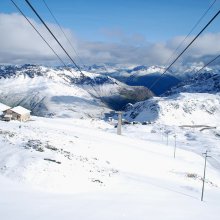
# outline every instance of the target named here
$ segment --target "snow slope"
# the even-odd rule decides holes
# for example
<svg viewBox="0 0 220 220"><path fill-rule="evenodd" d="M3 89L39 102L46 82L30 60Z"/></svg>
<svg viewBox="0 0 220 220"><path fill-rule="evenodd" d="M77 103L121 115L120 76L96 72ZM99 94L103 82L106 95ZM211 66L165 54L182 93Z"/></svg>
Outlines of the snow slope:
<svg viewBox="0 0 220 220"><path fill-rule="evenodd" d="M0 86L1 100L8 103L8 105L13 106L20 105L27 108L31 110L33 115L50 116L55 115L59 117L85 117L90 115L94 117L100 116L102 112L108 111L107 110L106 106L100 101L93 97L87 92L78 86L72 85L71 86L66 83L62 82L55 82L51 79L46 78L41 76L33 78L21 76L12 79L0 80L1 88Z"/></svg>
<svg viewBox="0 0 220 220"><path fill-rule="evenodd" d="M220 94L198 93L180 93L166 97L155 97L145 101L137 103L131 106L127 110L124 115L127 120L135 121L134 120L142 122L145 121L156 122L169 125L203 125L218 126L220 119Z"/></svg>
<svg viewBox="0 0 220 220"><path fill-rule="evenodd" d="M178 93L165 97L155 97L143 102L140 102L133 105L129 105L127 109L124 113L124 118L129 121L135 121L145 123L151 123L153 127L149 132L157 133L161 134L162 138L166 139L167 135L173 137L179 131L178 137L180 144L179 144L182 149L186 149L201 154L200 148L203 152L207 149L214 153L214 157L210 161L216 168L220 169L220 153L218 145L219 145L220 127L220 94L216 93L212 94L208 93ZM143 132L136 128L138 130L134 133L140 133L139 136L146 138ZM190 145L188 141L192 141ZM130 134L133 131L129 131Z"/></svg>
<svg viewBox="0 0 220 220"><path fill-rule="evenodd" d="M152 219L156 220L171 219L186 220L199 219L203 220L207 218L214 220L219 219L220 179L220 172L208 163L207 170L207 178L205 188L205 203L200 202L201 189L204 161L201 156L178 148L176 159L173 159L173 146L168 146L161 138L160 133L150 132L154 125L142 126L142 134L136 126L123 127L123 136L117 136L115 126L99 120L61 119L53 119L33 117L32 121L22 123L15 121L9 123L0 121L0 213L4 220L48 219L68 219L97 220L101 219L112 220ZM188 140L190 145L194 140Z"/></svg>

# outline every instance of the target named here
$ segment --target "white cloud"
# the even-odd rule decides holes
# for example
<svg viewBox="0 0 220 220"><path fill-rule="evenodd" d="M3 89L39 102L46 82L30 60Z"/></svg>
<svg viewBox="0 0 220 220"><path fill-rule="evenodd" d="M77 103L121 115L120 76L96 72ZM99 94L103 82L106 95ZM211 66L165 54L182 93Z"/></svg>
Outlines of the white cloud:
<svg viewBox="0 0 220 220"><path fill-rule="evenodd" d="M24 17L17 14L0 14L0 63L30 63L49 62L57 60L57 59L51 50L39 36L31 26L27 22ZM31 21L37 29L45 38L54 49L61 57L65 57L64 54L53 38L52 38L44 27L31 19ZM66 40L61 34L60 30L54 24L48 24L51 28L56 34L58 33L57 37L61 41L63 45L67 46ZM75 40L70 33L71 32L65 30L67 34L71 37L71 40Z"/></svg>
<svg viewBox="0 0 220 220"><path fill-rule="evenodd" d="M65 29L65 31L75 48L85 64L102 63L127 63L153 65L169 64L167 60L178 45L184 38L184 36L175 37L166 42L151 43L146 40L144 36L138 34L130 36L128 36L119 29L111 30L103 29L103 34L108 36L109 40L113 37L115 42L90 42L89 39L87 41L76 38L70 30ZM0 64L7 64L40 63L51 65L49 64L60 64L57 58L22 16L17 14L0 14ZM201 36L184 55L181 61L184 62L195 62L206 61L208 57L214 56L220 53L220 33L208 33ZM70 62L57 44L42 25L33 20L30 20L42 34L61 57L68 63ZM57 26L53 24L48 24L61 42L75 60L80 63ZM189 38L188 41L192 39L193 38Z"/></svg>

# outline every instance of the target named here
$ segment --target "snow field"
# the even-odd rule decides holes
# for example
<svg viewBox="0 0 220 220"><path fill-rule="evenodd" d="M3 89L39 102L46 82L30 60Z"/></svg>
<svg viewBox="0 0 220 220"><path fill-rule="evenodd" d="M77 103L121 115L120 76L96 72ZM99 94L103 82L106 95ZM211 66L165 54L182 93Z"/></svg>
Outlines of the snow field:
<svg viewBox="0 0 220 220"><path fill-rule="evenodd" d="M186 140L193 149L195 139L199 137L197 132L192 132L175 127L175 131L178 136L178 146L176 159L173 158L173 140L170 135L169 146L166 145L166 137L159 131L174 130L174 127L155 124L145 126L139 125L133 125L123 126L123 136L116 135L116 129L107 123L99 120L61 119L50 119L33 117L33 121L22 123L14 121L9 123L0 121L0 212L5 220L18 219L24 220L29 219L87 219L91 220L104 219L110 220L121 219L131 220L136 219L153 219L158 220L167 219L184 220L212 218L218 220L220 192L220 176L219 171L208 163L207 170L207 181L205 187L204 202L200 202L204 161L199 152L204 149L197 149L197 153L180 149L180 143ZM196 138L188 139L184 132L191 133Z"/></svg>
<svg viewBox="0 0 220 220"><path fill-rule="evenodd" d="M217 126L219 125L218 121L220 120L220 94L196 93L181 93L166 97L155 97L145 101L134 104L133 107L126 111L124 115L127 120L136 121L141 121L139 122L147 121L156 122L161 124L172 125L206 125Z"/></svg>

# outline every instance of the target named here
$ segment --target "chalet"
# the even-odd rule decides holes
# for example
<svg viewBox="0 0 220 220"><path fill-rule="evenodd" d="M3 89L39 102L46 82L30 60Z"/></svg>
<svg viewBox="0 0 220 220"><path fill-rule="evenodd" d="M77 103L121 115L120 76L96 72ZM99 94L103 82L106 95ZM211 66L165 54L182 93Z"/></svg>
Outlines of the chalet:
<svg viewBox="0 0 220 220"><path fill-rule="evenodd" d="M30 113L31 111L20 106L15 107L4 111L3 110L4 118L6 121L11 120L13 120L26 121L30 119Z"/></svg>

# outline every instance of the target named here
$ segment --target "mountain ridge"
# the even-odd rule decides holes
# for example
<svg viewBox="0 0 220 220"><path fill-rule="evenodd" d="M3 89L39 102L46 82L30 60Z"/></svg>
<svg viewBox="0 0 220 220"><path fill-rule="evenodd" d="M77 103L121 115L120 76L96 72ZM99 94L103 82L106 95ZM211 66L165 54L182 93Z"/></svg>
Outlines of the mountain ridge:
<svg viewBox="0 0 220 220"><path fill-rule="evenodd" d="M42 66L26 64L27 65L15 66L0 66L0 83L1 87L0 92L0 101L12 106L17 105L21 105L33 111L33 114L40 116L79 117L103 117L103 114L112 110L120 110L129 102L134 103L137 101L144 100L152 96L152 94L146 87L131 87L110 77L83 71L83 76L74 69L67 70L60 67L51 68ZM60 112L63 110L62 115Z"/></svg>

